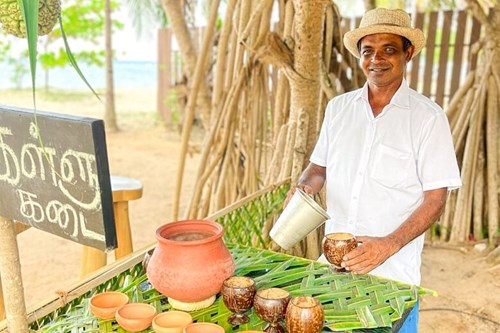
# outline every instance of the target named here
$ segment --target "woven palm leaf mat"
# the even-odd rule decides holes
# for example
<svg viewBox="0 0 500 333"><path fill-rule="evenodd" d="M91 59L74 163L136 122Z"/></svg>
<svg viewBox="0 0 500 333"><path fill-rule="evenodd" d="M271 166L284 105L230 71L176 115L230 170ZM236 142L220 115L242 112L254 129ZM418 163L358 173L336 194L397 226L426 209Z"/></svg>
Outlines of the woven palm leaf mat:
<svg viewBox="0 0 500 333"><path fill-rule="evenodd" d="M312 295L321 302L325 312L325 331L384 332L391 332L391 325L403 315L404 311L414 305L419 295L434 293L430 290L368 275L355 275L350 273L332 274L328 265L309 260L271 251L230 244L228 245L236 264L236 275L243 275L251 277L256 281L257 288L279 287L288 290L292 296L305 295ZM107 290L119 290L127 293L132 302L143 302L153 304L159 312L168 311L171 307L164 296L158 293L149 283L140 263L129 269L49 315L32 324L32 329L41 332L126 332L113 320L99 320L88 311L88 300L93 294ZM250 322L238 327L231 327L227 320L232 313L226 308L219 294L213 306L191 313L195 321L212 322L217 323L225 328L226 332L237 332L250 329L262 329L266 323L259 319L252 310L248 311ZM150 329L142 332L152 332Z"/></svg>

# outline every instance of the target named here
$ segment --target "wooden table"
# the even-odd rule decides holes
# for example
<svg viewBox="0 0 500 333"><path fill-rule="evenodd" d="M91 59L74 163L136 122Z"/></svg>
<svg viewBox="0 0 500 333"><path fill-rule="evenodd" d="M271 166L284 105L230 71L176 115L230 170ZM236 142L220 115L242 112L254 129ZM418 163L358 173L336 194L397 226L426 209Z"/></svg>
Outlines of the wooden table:
<svg viewBox="0 0 500 333"><path fill-rule="evenodd" d="M360 332L391 332L391 328L385 326L398 321L414 304L419 294L428 294L428 290L368 275L332 274L327 265L317 262L280 253L237 245L228 245L237 265L235 275L250 276L255 280L258 288L280 287L289 291L292 296L311 295L321 301L325 311L325 331L348 329L356 329ZM153 247L148 247L128 257L127 264L133 264L127 269L120 268L120 261L96 272L88 282L71 292L81 294L68 304L58 307L54 304L45 306L45 314L42 309L29 315L38 318L39 325L31 328L45 330L67 325L84 330L93 326L105 331L120 331L119 326L112 320L105 321L96 319L87 309L88 300L93 294L107 290L121 290L127 293L131 299L153 304L158 312L169 311L170 307L164 296L160 294L150 285L142 268L141 261L145 253ZM232 314L223 304L219 294L216 301L210 308L191 312L195 321L208 321L215 322L224 327L227 332L237 332L247 329L262 329L265 323L256 316L252 309L249 313L251 319L248 324L232 327L226 320ZM375 296L377 304L370 304Z"/></svg>

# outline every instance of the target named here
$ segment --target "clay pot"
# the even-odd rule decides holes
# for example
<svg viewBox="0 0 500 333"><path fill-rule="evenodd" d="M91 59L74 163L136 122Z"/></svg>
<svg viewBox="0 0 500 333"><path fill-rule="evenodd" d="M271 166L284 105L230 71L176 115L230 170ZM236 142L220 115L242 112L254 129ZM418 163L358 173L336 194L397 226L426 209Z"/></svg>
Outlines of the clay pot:
<svg viewBox="0 0 500 333"><path fill-rule="evenodd" d="M212 323L199 322L197 323L193 323L189 325L184 329L184 333L225 333L225 331L223 327Z"/></svg>
<svg viewBox="0 0 500 333"><path fill-rule="evenodd" d="M123 306L116 311L115 318L118 324L124 329L132 332L136 332L141 331L147 328L151 325L152 321L156 314L156 310L154 306L144 303L130 303Z"/></svg>
<svg viewBox="0 0 500 333"><path fill-rule="evenodd" d="M188 325L192 323L192 317L188 312L179 311L171 310L173 311L164 312L157 315L153 318L152 324L153 330L157 333L183 333L184 328Z"/></svg>
<svg viewBox="0 0 500 333"><path fill-rule="evenodd" d="M318 300L309 296L297 296L299 297L292 298L288 305L286 312L285 321L288 332L292 333L321 333L324 323L324 313L323 308Z"/></svg>
<svg viewBox="0 0 500 333"><path fill-rule="evenodd" d="M266 289L262 289L257 292L254 298L254 309L258 317L270 324L264 329L264 332L271 333L284 333L285 331L280 322L285 318L286 309L290 299L290 295L288 291L280 288L270 288Z"/></svg>
<svg viewBox="0 0 500 333"><path fill-rule="evenodd" d="M234 261L223 240L223 227L215 222L203 220L186 220L166 224L157 229L156 236L158 243L147 265L147 276L152 285L162 294L175 300L189 303L202 301L212 297L220 291L223 281L234 273L235 266Z"/></svg>
<svg viewBox="0 0 500 333"><path fill-rule="evenodd" d="M352 250L357 247L357 242L355 236L349 233L339 232L341 233L330 233L324 236L322 242L323 252L327 260L337 269L343 269L341 266L343 256Z"/></svg>
<svg viewBox="0 0 500 333"><path fill-rule="evenodd" d="M115 317L116 310L127 303L128 303L129 299L127 295L121 292L113 291L108 291L106 292L99 293L92 296L89 302L89 308L92 313L97 317L101 319L111 319Z"/></svg>
<svg viewBox="0 0 500 333"><path fill-rule="evenodd" d="M239 276L233 276L224 280L221 290L223 301L227 308L233 312L234 314L228 318L228 322L234 325L240 325L248 322L251 319L244 313L251 308L256 290L255 281L249 277Z"/></svg>

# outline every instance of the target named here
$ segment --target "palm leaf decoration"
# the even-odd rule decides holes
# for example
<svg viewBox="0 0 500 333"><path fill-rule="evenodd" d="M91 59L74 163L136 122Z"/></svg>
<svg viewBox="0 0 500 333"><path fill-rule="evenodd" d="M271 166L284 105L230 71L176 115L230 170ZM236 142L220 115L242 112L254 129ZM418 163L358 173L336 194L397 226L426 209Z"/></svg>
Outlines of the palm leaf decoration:
<svg viewBox="0 0 500 333"><path fill-rule="evenodd" d="M293 296L308 295L317 298L322 304L325 315L324 328L333 331L374 332L390 332L394 322L403 316L405 310L414 305L419 295L434 294L431 290L368 275L340 274L332 274L328 265L302 258L236 244L227 244L236 263L235 275L248 276L256 280L257 289L275 287L286 289ZM140 262L134 266L93 290L69 303L64 307L32 324L32 329L42 332L55 332L61 327L68 331L69 326L76 331L95 332L120 332L121 329L114 320L99 320L88 311L88 301L92 294L108 290L119 290L126 293L133 302L149 303L156 307L157 312L168 311L171 307L166 298L153 288L147 279ZM224 327L226 332L236 332L252 329L263 329L266 324L255 313L253 309L249 311L250 322L239 326L231 326L227 321L232 313L225 306L219 294L215 303L209 307L191 313L195 321L214 322ZM150 328L142 332L153 332Z"/></svg>

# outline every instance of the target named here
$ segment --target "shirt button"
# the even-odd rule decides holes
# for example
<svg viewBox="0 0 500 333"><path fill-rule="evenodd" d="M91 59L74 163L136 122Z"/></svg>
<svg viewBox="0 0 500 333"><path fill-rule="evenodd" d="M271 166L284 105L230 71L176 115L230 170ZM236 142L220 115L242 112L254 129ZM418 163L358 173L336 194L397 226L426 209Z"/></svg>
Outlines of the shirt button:
<svg viewBox="0 0 500 333"><path fill-rule="evenodd" d="M355 196L354 195L353 200L357 200L358 198L359 197Z"/></svg>

